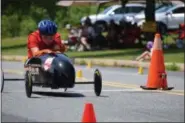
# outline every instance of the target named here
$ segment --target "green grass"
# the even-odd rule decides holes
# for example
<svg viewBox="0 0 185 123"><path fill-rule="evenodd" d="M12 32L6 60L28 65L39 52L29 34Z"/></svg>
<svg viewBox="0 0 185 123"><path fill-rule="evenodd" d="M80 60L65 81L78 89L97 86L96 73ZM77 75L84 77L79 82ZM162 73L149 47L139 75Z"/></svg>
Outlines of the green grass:
<svg viewBox="0 0 185 123"><path fill-rule="evenodd" d="M80 52L66 52L66 53L69 57L84 58L98 58L117 59L132 60L142 53L143 51L140 49L124 49L120 50L110 50L98 51ZM181 49L171 49L169 50L165 50L164 52L165 62L169 62L184 63L184 51ZM17 48L6 50L2 50L2 55L26 55L27 51L26 52L26 47L22 47L24 48Z"/></svg>
<svg viewBox="0 0 185 123"><path fill-rule="evenodd" d="M7 38L2 39L2 41L1 45L2 49L7 49L13 47L13 48L16 47L16 48L26 46L27 40L27 36L19 36L21 37ZM64 40L65 39L67 39L67 31L64 29L59 32L61 34L61 38Z"/></svg>
<svg viewBox="0 0 185 123"><path fill-rule="evenodd" d="M122 49L120 50L110 50L98 51L80 52L74 52L70 51L65 53L70 57L83 58L98 58L117 59L132 60L134 59L144 51L141 49ZM2 51L2 55L26 55L27 53L26 45L27 39L27 37L17 37L13 38L10 38L2 39L2 47L1 45ZM171 49L164 50L164 52L165 62L169 62L184 63L184 51L183 49L179 49L169 48ZM61 32L62 36L62 39L66 39L67 35L66 29ZM169 40L172 41L172 40L173 39Z"/></svg>
<svg viewBox="0 0 185 123"><path fill-rule="evenodd" d="M2 48L6 49L7 48L14 46L19 46L26 45L27 41L27 37L25 36L26 37L22 37L8 38L2 39L1 42Z"/></svg>

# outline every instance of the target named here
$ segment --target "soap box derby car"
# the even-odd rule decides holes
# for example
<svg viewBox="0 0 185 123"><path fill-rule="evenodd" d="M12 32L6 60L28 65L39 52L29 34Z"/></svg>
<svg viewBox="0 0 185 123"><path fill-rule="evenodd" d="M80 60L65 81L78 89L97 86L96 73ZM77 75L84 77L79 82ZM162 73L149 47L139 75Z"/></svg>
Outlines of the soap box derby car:
<svg viewBox="0 0 185 123"><path fill-rule="evenodd" d="M45 54L41 56L37 57L32 57L31 59L27 59L24 65L25 71L25 79L24 77L25 85L25 89L27 97L30 98L32 93L32 90L33 86L40 86L48 88L55 89L64 88L66 92L67 88L72 88L76 85L74 84L94 84L94 91L96 95L96 96L100 96L100 95L102 88L102 79L100 71L97 69L95 70L94 75L94 79L93 81L81 82L76 82L76 72L73 64L72 61L67 55L59 53L55 54L51 53L52 54ZM3 81L4 84L4 80L7 80L5 78Z"/></svg>

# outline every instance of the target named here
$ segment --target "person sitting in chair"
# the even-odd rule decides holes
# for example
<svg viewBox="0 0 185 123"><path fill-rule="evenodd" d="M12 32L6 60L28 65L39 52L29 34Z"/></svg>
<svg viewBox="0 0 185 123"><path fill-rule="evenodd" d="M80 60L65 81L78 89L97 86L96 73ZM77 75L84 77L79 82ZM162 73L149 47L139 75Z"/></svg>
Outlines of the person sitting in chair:
<svg viewBox="0 0 185 123"><path fill-rule="evenodd" d="M136 61L140 61L147 60L151 59L153 48L152 49L153 45L153 42L151 41L149 41L146 46L147 50L148 51L146 51L136 58Z"/></svg>
<svg viewBox="0 0 185 123"><path fill-rule="evenodd" d="M88 51L92 49L93 41L93 40L95 36L95 31L92 25L90 18L88 17L85 21L85 23L82 28L82 31L80 36L81 48L78 50L81 51L88 50Z"/></svg>
<svg viewBox="0 0 185 123"><path fill-rule="evenodd" d="M72 28L72 27L69 23L68 25L67 23L66 28L68 32L68 37L67 41L65 41L63 42L70 46L73 45L75 45L77 43L78 39L78 30L74 28Z"/></svg>

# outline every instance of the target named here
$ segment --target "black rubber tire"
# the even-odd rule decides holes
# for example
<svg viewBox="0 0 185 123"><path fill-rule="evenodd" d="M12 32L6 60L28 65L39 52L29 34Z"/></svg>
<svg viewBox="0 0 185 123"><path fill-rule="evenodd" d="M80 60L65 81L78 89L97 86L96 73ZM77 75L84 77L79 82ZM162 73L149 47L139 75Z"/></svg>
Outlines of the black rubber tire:
<svg viewBox="0 0 185 123"><path fill-rule="evenodd" d="M102 77L100 72L97 68L94 73L94 91L96 95L96 96L100 96L102 88Z"/></svg>
<svg viewBox="0 0 185 123"><path fill-rule="evenodd" d="M32 91L32 81L31 74L27 71L26 70L25 77L25 87L26 95L29 99L31 97Z"/></svg>
<svg viewBox="0 0 185 123"><path fill-rule="evenodd" d="M3 92L4 86L4 73L5 72L1 71L1 94Z"/></svg>

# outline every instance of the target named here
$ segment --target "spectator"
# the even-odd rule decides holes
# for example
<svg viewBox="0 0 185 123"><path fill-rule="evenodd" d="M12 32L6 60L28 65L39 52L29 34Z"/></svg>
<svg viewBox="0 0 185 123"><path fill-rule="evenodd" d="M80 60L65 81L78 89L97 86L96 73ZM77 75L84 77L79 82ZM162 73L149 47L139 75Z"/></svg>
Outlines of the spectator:
<svg viewBox="0 0 185 123"><path fill-rule="evenodd" d="M108 32L107 36L108 46L109 44L110 48L114 48L113 49L118 47L118 41L119 31L120 33L119 28L117 24L116 25L113 19L112 21L111 19L110 24L108 28Z"/></svg>
<svg viewBox="0 0 185 123"><path fill-rule="evenodd" d="M93 39L93 47L97 48L95 49L100 49L107 46L107 42L105 37L103 36L102 32L103 32L101 27L97 25L96 25L94 29L95 29L95 37Z"/></svg>
<svg viewBox="0 0 185 123"><path fill-rule="evenodd" d="M148 51L146 51L136 58L136 61L140 61L143 60L141 61L146 60L152 59L151 58L153 50L152 46L153 48L153 42L151 41L149 41L146 46L147 50Z"/></svg>
<svg viewBox="0 0 185 123"><path fill-rule="evenodd" d="M78 37L78 30L74 28L73 29L69 23L68 25L67 23L66 28L68 31L68 37L67 44L70 45L75 45L77 43Z"/></svg>
<svg viewBox="0 0 185 123"><path fill-rule="evenodd" d="M184 42L183 42L185 39L185 25L184 24L180 24L179 27L179 35L177 41L176 39L176 44L178 48L183 48L184 46Z"/></svg>
<svg viewBox="0 0 185 123"><path fill-rule="evenodd" d="M80 36L80 41L82 45L81 46L81 50L91 50L91 46L93 43L93 39L95 36L95 32L93 27L92 26L91 21L89 17L88 16L83 27L82 26L81 38Z"/></svg>

